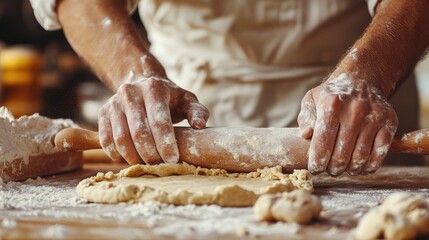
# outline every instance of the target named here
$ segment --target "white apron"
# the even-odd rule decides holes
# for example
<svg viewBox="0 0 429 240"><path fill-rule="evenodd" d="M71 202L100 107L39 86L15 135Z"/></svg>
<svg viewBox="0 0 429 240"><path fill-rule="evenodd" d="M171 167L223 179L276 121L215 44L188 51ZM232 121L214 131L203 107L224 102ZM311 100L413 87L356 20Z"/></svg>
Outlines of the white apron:
<svg viewBox="0 0 429 240"><path fill-rule="evenodd" d="M196 93L200 101L208 107L211 113L208 125L217 126L236 126L275 127L296 126L296 118L300 108L300 101L307 91L321 82L328 74L346 51L361 34L371 19L365 1L335 0L140 0L139 12L146 28L151 45L151 51L165 67L170 78L182 87Z"/></svg>

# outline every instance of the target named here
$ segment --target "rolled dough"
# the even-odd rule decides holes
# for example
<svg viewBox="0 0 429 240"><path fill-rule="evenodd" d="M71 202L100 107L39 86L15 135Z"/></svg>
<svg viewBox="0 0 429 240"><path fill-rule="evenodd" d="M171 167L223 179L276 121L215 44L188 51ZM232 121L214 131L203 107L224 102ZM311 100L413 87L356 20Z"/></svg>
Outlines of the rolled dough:
<svg viewBox="0 0 429 240"><path fill-rule="evenodd" d="M201 205L206 204L214 204L222 206L232 206L237 207L252 206L260 195L267 193L274 193L287 192L296 189L302 189L312 192L313 188L310 173L306 170L295 170L293 174L283 174L281 167L264 168L250 173L228 173L222 169L210 169L193 166L185 163L177 164L166 163L158 165L135 165L122 170L116 174L112 172L105 173L99 173L91 178L85 179L77 185L77 194L90 202L101 203L109 203L113 204L123 202L135 203L140 202L157 201L165 203L180 205L193 204Z"/></svg>

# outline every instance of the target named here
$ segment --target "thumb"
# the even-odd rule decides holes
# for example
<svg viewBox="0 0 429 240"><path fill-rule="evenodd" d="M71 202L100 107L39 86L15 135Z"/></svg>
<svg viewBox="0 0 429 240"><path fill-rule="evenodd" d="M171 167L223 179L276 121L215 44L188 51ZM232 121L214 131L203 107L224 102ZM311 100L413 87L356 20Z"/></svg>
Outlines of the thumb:
<svg viewBox="0 0 429 240"><path fill-rule="evenodd" d="M189 93L191 94L186 94L185 99L184 109L183 109L187 117L187 119L191 127L197 129L204 129L206 126L207 121L209 117L209 112L207 108L198 101L197 97L193 94Z"/></svg>
<svg viewBox="0 0 429 240"><path fill-rule="evenodd" d="M313 98L312 91L311 89L303 98L301 102L301 109L297 119L301 134L301 136L308 139L312 136L316 119L316 106Z"/></svg>

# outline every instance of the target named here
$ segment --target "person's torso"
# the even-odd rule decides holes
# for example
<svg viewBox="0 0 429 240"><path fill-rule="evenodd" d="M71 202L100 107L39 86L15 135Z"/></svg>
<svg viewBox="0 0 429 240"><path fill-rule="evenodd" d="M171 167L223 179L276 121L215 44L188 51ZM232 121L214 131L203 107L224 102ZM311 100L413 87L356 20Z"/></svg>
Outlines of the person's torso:
<svg viewBox="0 0 429 240"><path fill-rule="evenodd" d="M357 39L369 22L370 17L364 0L141 0L139 8L140 14L147 30L152 45L151 50L167 68L190 71L206 71L211 78L230 79L241 81L275 80L299 77L314 73L319 73L336 64L341 56L352 43ZM181 78L180 73L177 77Z"/></svg>

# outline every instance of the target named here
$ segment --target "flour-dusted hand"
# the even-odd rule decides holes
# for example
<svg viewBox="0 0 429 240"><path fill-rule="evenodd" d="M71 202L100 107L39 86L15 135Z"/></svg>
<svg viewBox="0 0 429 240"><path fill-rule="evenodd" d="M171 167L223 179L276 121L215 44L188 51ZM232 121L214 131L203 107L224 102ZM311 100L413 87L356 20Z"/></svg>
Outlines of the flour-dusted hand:
<svg viewBox="0 0 429 240"><path fill-rule="evenodd" d="M163 161L173 163L178 162L179 154L176 139L174 133L173 124L182 120L187 119L191 127L199 129L204 128L209 114L206 108L199 103L195 95L179 87L169 80L162 78L154 77L150 77L131 83L124 83L102 108L99 113L99 121L100 143L106 153L114 160L120 160L123 158L131 164L141 163L141 160L149 164L155 164Z"/></svg>
<svg viewBox="0 0 429 240"><path fill-rule="evenodd" d="M104 150L112 159L119 160L124 159L131 164L136 164L144 162L148 164L155 164L163 162L176 163L179 159L179 153L173 128L173 124L182 120L187 119L191 127L199 129L204 128L209 115L208 110L202 105L198 101L195 95L179 87L169 80L164 78L154 77L148 77L134 82L122 84L118 89L117 93L111 97L99 112L99 121L100 143Z"/></svg>
<svg viewBox="0 0 429 240"><path fill-rule="evenodd" d="M338 175L346 171L351 175L365 174L375 172L382 164L392 141L398 125L398 120L394 110L381 93L371 82L360 79L356 74L343 73L331 76L326 82L309 91L303 99L298 121L303 137L312 138L309 151L309 158L308 169L315 174L325 171L332 175Z"/></svg>
<svg viewBox="0 0 429 240"><path fill-rule="evenodd" d="M375 172L382 164L398 127L398 118L393 108L387 101L387 97L394 93L396 86L406 79L429 45L428 11L429 7L429 1L398 1L387 0L379 2L374 10L375 14L371 23L361 37L357 40L324 83L308 92L303 99L298 121L303 138L312 138L309 151L308 169L314 173L326 171L332 175L338 175L346 171L351 175L365 174ZM410 29L419 29L419 31L410 31Z"/></svg>
<svg viewBox="0 0 429 240"><path fill-rule="evenodd" d="M97 0L87 1L63 0L58 2L57 10L59 20L68 40L77 53L89 64L103 82L115 93L99 111L99 130L100 144L105 152L114 160L124 159L131 164L145 163L150 164L165 162L173 163L179 161L179 153L173 128L173 124L187 118L192 128L204 128L209 115L208 110L200 104L194 94L179 87L168 79L163 66L150 52L139 30L129 16L130 11L128 1L111 1ZM76 18L76 11L81 15Z"/></svg>

